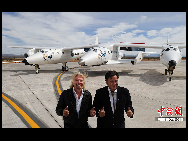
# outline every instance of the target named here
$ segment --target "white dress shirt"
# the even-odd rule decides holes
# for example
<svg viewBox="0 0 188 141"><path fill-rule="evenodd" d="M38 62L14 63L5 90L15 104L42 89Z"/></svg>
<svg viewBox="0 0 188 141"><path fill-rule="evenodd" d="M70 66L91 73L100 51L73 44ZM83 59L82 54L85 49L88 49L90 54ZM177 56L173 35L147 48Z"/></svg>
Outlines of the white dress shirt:
<svg viewBox="0 0 188 141"><path fill-rule="evenodd" d="M109 95L111 103L111 105L113 113L114 113L113 99L113 97L110 89L109 88L108 86ZM115 104L114 102L115 106L115 110L116 109L117 97L117 88L114 92L114 100Z"/></svg>
<svg viewBox="0 0 188 141"><path fill-rule="evenodd" d="M82 88L82 92L80 98L81 99L78 99L78 95L76 93L74 89L74 86L73 89L74 96L76 100L76 110L78 114L78 118L79 117L79 113L80 109L83 96L84 93Z"/></svg>

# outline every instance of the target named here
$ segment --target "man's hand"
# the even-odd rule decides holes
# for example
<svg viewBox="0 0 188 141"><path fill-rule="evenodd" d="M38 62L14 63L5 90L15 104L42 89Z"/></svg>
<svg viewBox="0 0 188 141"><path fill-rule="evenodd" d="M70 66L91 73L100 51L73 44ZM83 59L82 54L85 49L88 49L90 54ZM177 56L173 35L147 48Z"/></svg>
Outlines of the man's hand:
<svg viewBox="0 0 188 141"><path fill-rule="evenodd" d="M63 110L63 116L67 117L69 115L68 106Z"/></svg>
<svg viewBox="0 0 188 141"><path fill-rule="evenodd" d="M96 108L94 107L90 110L90 114L92 118L93 117L96 115L96 111L94 109Z"/></svg>
<svg viewBox="0 0 188 141"><path fill-rule="evenodd" d="M130 107L128 107L128 109L126 113L128 117L131 117L133 114L131 110L130 111Z"/></svg>
<svg viewBox="0 0 188 141"><path fill-rule="evenodd" d="M100 117L104 117L105 115L104 107L100 110L99 115Z"/></svg>

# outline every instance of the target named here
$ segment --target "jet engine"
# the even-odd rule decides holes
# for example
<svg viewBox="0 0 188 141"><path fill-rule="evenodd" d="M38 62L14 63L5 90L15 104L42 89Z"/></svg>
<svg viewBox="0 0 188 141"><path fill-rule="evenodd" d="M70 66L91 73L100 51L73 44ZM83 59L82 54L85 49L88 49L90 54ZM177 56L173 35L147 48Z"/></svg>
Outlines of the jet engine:
<svg viewBox="0 0 188 141"><path fill-rule="evenodd" d="M109 59L110 60L112 56L112 55L111 51L109 49L102 47L94 47L96 48L92 48L82 57L81 57L78 63L80 64L78 65L85 66L89 66L102 65L107 63Z"/></svg>
<svg viewBox="0 0 188 141"><path fill-rule="evenodd" d="M27 56L32 56L33 55L39 51L39 49L38 49L32 48L34 49L29 50L27 54L29 55Z"/></svg>
<svg viewBox="0 0 188 141"><path fill-rule="evenodd" d="M28 56L28 54L26 52L24 55L24 58L27 58Z"/></svg>

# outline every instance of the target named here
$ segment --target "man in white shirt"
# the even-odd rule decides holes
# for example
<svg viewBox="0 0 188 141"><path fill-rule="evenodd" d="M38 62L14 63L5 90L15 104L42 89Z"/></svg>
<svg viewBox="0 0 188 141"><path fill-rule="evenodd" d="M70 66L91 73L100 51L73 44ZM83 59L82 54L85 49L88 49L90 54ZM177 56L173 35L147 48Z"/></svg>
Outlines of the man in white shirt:
<svg viewBox="0 0 188 141"><path fill-rule="evenodd" d="M88 118L90 115L90 111L92 107L92 98L91 93L87 90L85 90L85 78L88 76L85 74L83 74L79 72L76 72L72 77L70 88L71 89L64 90L61 95L59 99L59 101L57 105L56 110L57 115L62 116L63 116L64 122L64 128L88 128Z"/></svg>
<svg viewBox="0 0 188 141"><path fill-rule="evenodd" d="M132 103L130 94L128 89L126 88L120 87L118 86L118 82L119 74L115 71L108 71L105 76L105 79L107 86L97 90L96 91L95 97L93 103L93 107L90 112L94 114L95 111L97 118L97 128L125 128L125 124L124 111L125 111L128 117L132 118L133 116L134 110L132 106Z"/></svg>
<svg viewBox="0 0 188 141"><path fill-rule="evenodd" d="M83 88L80 96L79 98L79 96L74 89L74 86L73 89L74 96L76 100L76 110L78 114L78 118L79 117L79 113L80 109L83 96L84 92L83 93Z"/></svg>

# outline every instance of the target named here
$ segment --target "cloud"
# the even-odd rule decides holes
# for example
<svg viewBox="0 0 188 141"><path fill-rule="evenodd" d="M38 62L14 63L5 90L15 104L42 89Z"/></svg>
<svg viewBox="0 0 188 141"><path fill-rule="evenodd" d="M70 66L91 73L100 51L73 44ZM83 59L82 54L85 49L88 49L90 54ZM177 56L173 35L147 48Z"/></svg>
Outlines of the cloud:
<svg viewBox="0 0 188 141"><path fill-rule="evenodd" d="M129 42L145 42L148 44L160 44L166 42L166 36L169 35L170 42L186 42L186 33L185 14L179 13L147 13L131 12L99 13L87 13L63 12L59 13L55 12L46 13L38 12L22 12L13 14L9 13L2 13L2 39L3 53L8 51L8 49L5 50L5 45L17 45L24 46L24 45L60 47L79 46L83 45L92 44L95 42L96 34L99 38L99 42L122 42L120 41ZM23 50L20 53L24 54L27 51ZM9 51L14 53L13 49L9 49ZM172 20L175 16L177 20Z"/></svg>
<svg viewBox="0 0 188 141"><path fill-rule="evenodd" d="M164 38L168 36L169 36L169 39L172 40L174 41L172 42L184 42L185 44L186 38L186 26L177 26L179 27L171 28L164 28L158 31L156 30L151 30L147 32L147 36L149 37L153 37L157 38L155 37L160 37Z"/></svg>
<svg viewBox="0 0 188 141"><path fill-rule="evenodd" d="M145 22L147 18L147 16L141 15L140 20L141 22Z"/></svg>
<svg viewBox="0 0 188 141"><path fill-rule="evenodd" d="M98 37L102 39L108 38L112 38L111 37L120 35L126 33L125 31L130 29L137 28L138 26L134 24L123 23L122 22L118 23L118 24L111 27L98 28L95 32Z"/></svg>
<svg viewBox="0 0 188 141"><path fill-rule="evenodd" d="M158 31L156 30L151 30L147 32L147 36L149 37L153 36L157 36L158 35Z"/></svg>
<svg viewBox="0 0 188 141"><path fill-rule="evenodd" d="M93 18L88 16L82 15L78 13L36 13L22 12L17 14L20 16L15 16L4 14L3 15L3 28L9 30L3 30L2 33L4 35L11 38L18 38L22 40L22 45L33 45L52 46L56 45L63 46L70 46L70 41L72 45L80 45L80 43L76 42L80 39L86 38L86 39L90 36L88 36L82 32L79 32L79 28L80 28L93 24ZM83 42L82 45L85 43L82 39Z"/></svg>
<svg viewBox="0 0 188 141"><path fill-rule="evenodd" d="M141 33L145 32L145 30L141 30L138 29L131 31L136 34L137 33Z"/></svg>
<svg viewBox="0 0 188 141"><path fill-rule="evenodd" d="M159 34L163 36L165 36L169 34L173 29L171 28L162 28L164 29L160 30Z"/></svg>

